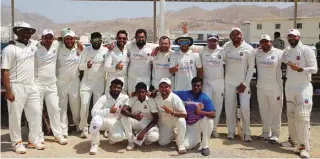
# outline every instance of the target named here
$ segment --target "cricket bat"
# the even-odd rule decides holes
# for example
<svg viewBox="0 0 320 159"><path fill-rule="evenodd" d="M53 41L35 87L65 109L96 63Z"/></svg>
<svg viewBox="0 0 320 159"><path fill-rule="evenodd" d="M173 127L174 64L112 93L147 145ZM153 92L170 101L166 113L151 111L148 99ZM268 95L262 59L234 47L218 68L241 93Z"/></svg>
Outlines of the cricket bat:
<svg viewBox="0 0 320 159"><path fill-rule="evenodd" d="M236 93L237 99L237 131L238 135L243 142L244 140L243 130L241 119L241 110L240 97L239 93Z"/></svg>

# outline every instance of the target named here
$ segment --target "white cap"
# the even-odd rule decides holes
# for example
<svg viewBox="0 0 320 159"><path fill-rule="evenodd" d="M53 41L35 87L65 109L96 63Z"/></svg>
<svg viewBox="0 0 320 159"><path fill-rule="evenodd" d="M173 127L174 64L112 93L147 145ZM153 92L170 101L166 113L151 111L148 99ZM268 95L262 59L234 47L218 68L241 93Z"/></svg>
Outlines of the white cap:
<svg viewBox="0 0 320 159"><path fill-rule="evenodd" d="M295 29L290 29L288 33L288 35L291 34L296 36L300 36L300 34L299 30Z"/></svg>
<svg viewBox="0 0 320 159"><path fill-rule="evenodd" d="M43 29L42 35L46 35L50 34L54 36L54 35L53 31L49 29L45 29L44 31Z"/></svg>
<svg viewBox="0 0 320 159"><path fill-rule="evenodd" d="M261 39L259 40L266 40L271 41L271 37L268 35L261 35Z"/></svg>
<svg viewBox="0 0 320 159"><path fill-rule="evenodd" d="M71 30L69 30L65 33L64 37L68 36L75 37L75 33Z"/></svg>
<svg viewBox="0 0 320 159"><path fill-rule="evenodd" d="M19 21L15 22L15 23L13 27L13 31L16 35L18 33L16 32L22 29L30 29L32 32L33 35L36 31L36 29L32 27L31 26L30 24L22 21Z"/></svg>
<svg viewBox="0 0 320 159"><path fill-rule="evenodd" d="M231 32L235 30L240 31L238 32L242 33L241 29L238 27L233 27L231 30Z"/></svg>
<svg viewBox="0 0 320 159"><path fill-rule="evenodd" d="M164 83L168 83L166 84L171 85L171 80L168 78L162 78L159 83L159 84Z"/></svg>

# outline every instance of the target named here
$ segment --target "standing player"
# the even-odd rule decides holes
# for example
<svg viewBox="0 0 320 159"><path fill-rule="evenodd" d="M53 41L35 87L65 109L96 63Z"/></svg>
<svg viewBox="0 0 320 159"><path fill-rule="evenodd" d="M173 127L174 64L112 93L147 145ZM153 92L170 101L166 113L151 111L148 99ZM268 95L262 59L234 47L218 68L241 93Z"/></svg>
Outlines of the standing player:
<svg viewBox="0 0 320 159"><path fill-rule="evenodd" d="M87 120L88 120L90 101L92 95L93 97L93 104L104 94L105 76L104 62L108 52L107 48L101 46L102 42L102 36L99 32L95 32L91 34L91 38L90 43L91 41L92 46L85 49L80 62L79 66L79 70L84 70L84 75L81 82L80 91L81 106L80 115L80 122L79 127L82 131L81 136L83 138L87 138L88 134L88 125Z"/></svg>
<svg viewBox="0 0 320 159"><path fill-rule="evenodd" d="M287 38L290 45L284 50L283 55L283 61L288 65L287 70L287 79L285 89L286 89L287 107L287 111L289 134L289 141L282 144L287 145L294 146L294 144L298 144L297 150L298 148L301 158L309 158L310 142L310 116L313 104L312 100L313 92L313 87L311 83L311 75L317 73L318 69L316 58L313 50L308 46L302 44L300 40L300 32L296 29L290 29Z"/></svg>
<svg viewBox="0 0 320 159"><path fill-rule="evenodd" d="M241 114L243 126L244 140L246 142L251 142L250 119L250 84L253 74L254 70L255 60L254 49L242 39L242 33L240 29L234 26L231 31L230 36L231 42L227 42L224 46L224 50L226 54L226 65L225 88L225 101L226 121L228 129L228 134L227 138L233 141L236 130L236 92L240 93L241 110Z"/></svg>
<svg viewBox="0 0 320 159"><path fill-rule="evenodd" d="M266 140L270 140L271 143L277 143L280 133L281 124L282 102L282 88L281 69L282 51L272 46L271 37L268 35L262 35L260 42L261 49L257 50L255 55L258 75L257 82L257 94L259 106L260 114L262 121L263 126L262 130L262 134L259 138ZM270 132L270 127L271 129L271 135Z"/></svg>

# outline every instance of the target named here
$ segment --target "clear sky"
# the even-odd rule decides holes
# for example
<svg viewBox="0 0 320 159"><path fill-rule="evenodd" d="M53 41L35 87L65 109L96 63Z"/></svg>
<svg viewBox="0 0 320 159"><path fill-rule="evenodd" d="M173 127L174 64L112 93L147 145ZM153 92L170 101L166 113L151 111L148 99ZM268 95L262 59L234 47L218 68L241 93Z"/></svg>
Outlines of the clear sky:
<svg viewBox="0 0 320 159"><path fill-rule="evenodd" d="M63 0L15 0L15 8L19 9L21 12L36 13L44 16L52 20L57 23L62 23L75 21L96 20L108 20L120 18L150 17L153 16L153 2L86 2ZM251 4L261 6L275 6L281 8L285 8L293 5L293 3L227 3L189 3L185 2L181 3L175 2L168 2L165 4L166 10L174 10L176 11L187 7L196 6L208 10L213 10L219 8L223 8L233 4L243 5L247 5ZM11 5L11 0L1 0L1 4Z"/></svg>

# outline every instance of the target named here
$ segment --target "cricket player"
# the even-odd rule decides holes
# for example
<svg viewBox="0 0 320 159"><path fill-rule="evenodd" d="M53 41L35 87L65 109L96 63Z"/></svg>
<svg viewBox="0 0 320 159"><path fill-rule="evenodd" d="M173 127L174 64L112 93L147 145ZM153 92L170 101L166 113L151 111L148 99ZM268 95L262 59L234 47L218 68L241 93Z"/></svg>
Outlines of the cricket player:
<svg viewBox="0 0 320 159"><path fill-rule="evenodd" d="M179 155L180 154L186 153L186 149L184 143L186 131L186 121L185 119L187 115L184 105L181 99L175 94L171 91L172 87L171 86L171 80L168 78L164 78L160 80L159 85L159 90L160 94L157 95L155 99L159 112L159 114L160 118L158 123L160 132L159 141L160 146L166 146L174 140L175 134L176 133L176 143ZM175 133L175 129L177 129L177 130Z"/></svg>
<svg viewBox="0 0 320 159"><path fill-rule="evenodd" d="M80 81L79 76L80 74L79 69L79 65L81 57L81 52L76 44L75 39L75 33L71 30L67 30L63 38L63 44L60 48L58 55L57 62L57 81L59 101L60 111L60 118L62 126L62 133L66 139L68 135L68 124L67 111L68 101L70 106L72 114L74 125L78 126L80 122Z"/></svg>
<svg viewBox="0 0 320 159"><path fill-rule="evenodd" d="M236 130L236 92L240 93L241 113L241 119L243 124L244 142L251 142L250 121L250 82L253 75L255 62L255 58L254 49L242 39L242 32L238 27L234 27L231 29L230 38L232 40L224 45L224 49L226 54L226 63L225 86L225 103L226 121L228 129L228 134L227 138L233 141Z"/></svg>
<svg viewBox="0 0 320 159"><path fill-rule="evenodd" d="M135 92L137 96L130 98L121 111L122 116L121 118L121 122L124 128L128 141L128 145L126 149L129 151L133 150L135 146L135 142L142 142L146 145L150 145L150 144L159 140L159 130L157 126L158 121L159 117L156 103L154 99L147 96L148 92L147 89L147 85L140 81L136 86L136 90ZM136 137L133 135L136 134Z"/></svg>
<svg viewBox="0 0 320 159"><path fill-rule="evenodd" d="M128 34L125 30L121 30L117 32L117 35L116 40L117 40L116 44L110 53L107 57L105 63L105 68L108 74L107 79L105 93L107 94L109 91L109 87L114 78L120 79L125 82L122 88L122 93L124 94L128 94L127 89L127 69L129 62L129 50L125 46L127 42L128 38Z"/></svg>
<svg viewBox="0 0 320 159"><path fill-rule="evenodd" d="M313 104L312 100L313 92L313 87L311 83L311 75L317 73L318 69L316 58L313 50L307 45L303 45L300 39L300 32L296 29L290 29L288 35L287 33L287 38L290 45L283 51L283 62L288 65L287 70L287 79L285 87L286 96L287 100L287 114L288 120L289 138L288 142L283 143L284 146L288 145L293 146L297 143L297 148L300 153L300 158L306 158L310 157L309 153L310 147L310 116Z"/></svg>
<svg viewBox="0 0 320 159"><path fill-rule="evenodd" d="M209 145L209 141L213 127L214 122L213 118L215 117L215 109L211 100L206 94L202 93L203 82L203 78L194 77L191 82L192 84L192 90L182 91L174 91L181 99L184 103L187 114L186 120L187 128L185 140L185 145L187 149L193 149L196 145L200 143L199 149L204 157L210 155Z"/></svg>
<svg viewBox="0 0 320 159"><path fill-rule="evenodd" d="M15 40L15 44L11 44L4 48L3 51L1 71L3 84L6 91L5 98L7 99L9 119L9 133L13 151L19 154L26 154L26 149L22 142L21 131L21 116L24 109L29 126L29 139L33 144L35 149L41 150L45 149L45 145L40 142L41 113L40 102L40 95L34 80L34 69L35 53L37 49L37 42L29 38L37 31L33 28L28 23L22 22L16 22L13 31L19 39Z"/></svg>
<svg viewBox="0 0 320 159"><path fill-rule="evenodd" d="M135 34L135 36L136 42L128 46L129 51L130 53L130 57L129 55L130 61L128 71L128 92L130 96L132 94L131 93L135 92L135 87L137 83L142 82L146 84L149 90L151 74L151 62L153 58L153 56L151 56L152 50L151 48L146 45L147 34L145 30L143 29L138 29Z"/></svg>
<svg viewBox="0 0 320 159"><path fill-rule="evenodd" d="M93 96L93 104L95 104L98 99L104 94L105 88L104 89L105 83L105 71L104 64L105 60L108 55L108 49L101 46L102 42L102 36L100 32L95 32L91 34L91 38L90 42L92 46L85 48L79 65L79 70L84 70L84 75L81 81L80 88L81 109L80 110L80 120L79 129L82 131L80 137L83 138L88 138L88 126L89 126L87 122L89 113L89 109L91 96Z"/></svg>
<svg viewBox="0 0 320 159"><path fill-rule="evenodd" d="M205 47L199 52L201 57L201 59L203 66L203 93L205 93L210 99L214 101L215 109L216 110L215 115L213 129L212 134L211 132L212 137L217 138L220 136L217 132L217 125L218 125L221 112L223 103L224 95L224 66L225 53L223 49L219 47L219 36L215 34L209 34L207 38L207 47Z"/></svg>
<svg viewBox="0 0 320 159"><path fill-rule="evenodd" d="M97 153L97 149L99 145L99 138L101 130L107 130L109 134L109 143L112 144L126 139L126 136L120 120L120 113L122 108L129 98L128 96L121 93L123 85L123 82L119 79L114 79L111 83L110 90L108 93L100 97L98 101L95 104L91 112L93 118L92 119L90 125L91 144L91 148L89 154L94 155Z"/></svg>
<svg viewBox="0 0 320 159"><path fill-rule="evenodd" d="M172 75L176 74L175 75L175 89L176 91L181 90L190 90L191 88L191 80L195 77L203 77L203 70L200 55L198 54L193 53L192 50L189 50L189 47L193 45L193 39L190 37L180 37L175 40L175 43L179 45L180 49L179 53L175 54L170 61L169 70Z"/></svg>
<svg viewBox="0 0 320 159"><path fill-rule="evenodd" d="M159 40L159 50L155 56L154 57L152 61L153 68L152 69L152 85L156 88L154 89L159 89L159 83L162 78L168 78L172 81L174 81L174 77L171 73L170 75L169 68L170 62L174 53L171 51L170 46L171 46L169 37L165 36L162 36ZM174 86L170 86L173 88L174 88Z"/></svg>
<svg viewBox="0 0 320 159"><path fill-rule="evenodd" d="M282 104L282 79L281 69L282 51L272 46L271 36L267 35L262 35L260 41L259 41L261 48L256 51L255 55L258 75L257 78L257 94L259 106L260 114L262 121L263 126L262 131L260 138L264 140L270 140L271 143L276 143L280 135L281 122ZM271 129L271 135L270 132L270 127Z"/></svg>
<svg viewBox="0 0 320 159"><path fill-rule="evenodd" d="M55 138L55 141L62 145L67 144L67 139L64 138L62 134L62 129L60 117L60 113L59 100L56 82L57 81L56 74L56 64L58 53L59 45L58 41L54 41L54 35L53 31L49 29L44 29L42 35L41 42L37 44L38 48L35 54L35 82L37 86L38 90L40 94L40 99L41 113L43 109L43 101L45 100L48 113L50 121L50 126L52 130L53 134ZM40 128L41 132L41 136L40 140L44 143L44 139L42 129L42 125Z"/></svg>

